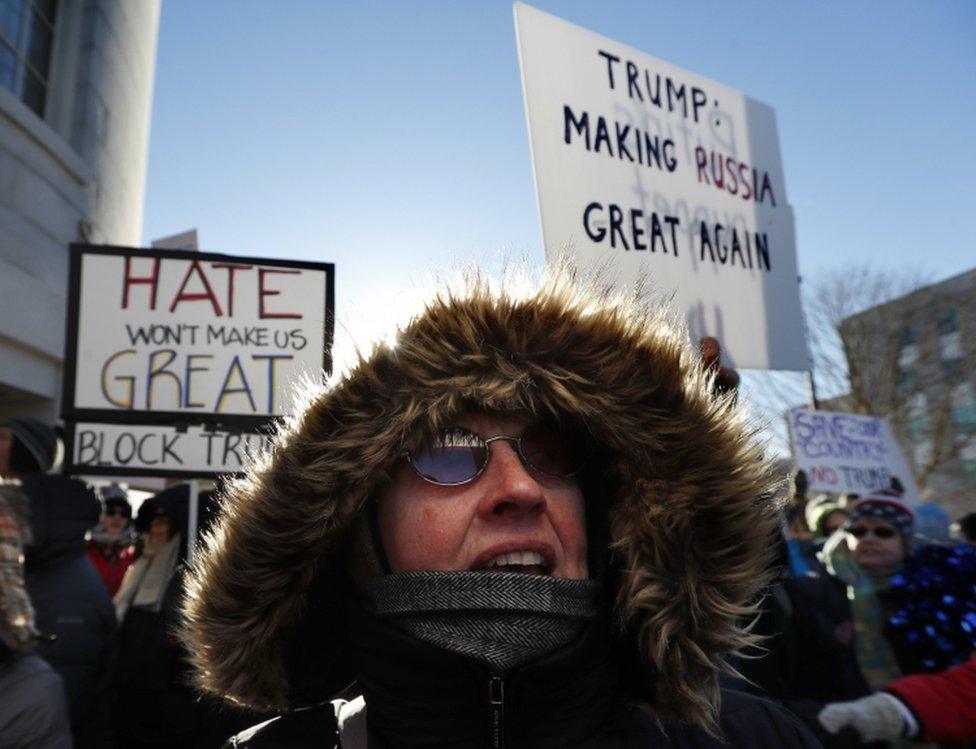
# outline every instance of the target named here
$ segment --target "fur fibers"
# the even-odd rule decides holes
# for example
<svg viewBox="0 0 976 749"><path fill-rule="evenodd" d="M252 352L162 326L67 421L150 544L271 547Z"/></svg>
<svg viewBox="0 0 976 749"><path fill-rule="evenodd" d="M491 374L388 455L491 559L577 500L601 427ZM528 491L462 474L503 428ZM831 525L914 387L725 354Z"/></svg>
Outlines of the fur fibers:
<svg viewBox="0 0 976 749"><path fill-rule="evenodd" d="M443 291L387 345L378 346L335 385L318 393L278 434L276 450L227 491L222 519L207 538L186 587L184 635L195 663L197 684L210 693L258 709L287 708L333 696L302 687L285 658L309 609L328 612L333 602L314 600L316 573L335 564L365 507L403 452L468 408L553 415L583 424L609 457L605 476L613 561L620 571L615 600L616 631L648 666L647 699L660 718L685 720L715 731L719 696L718 677L732 655L754 640L748 631L776 526L771 474L738 406L710 394L711 382L681 327L673 324L662 309L614 296L562 273L529 294L511 293L476 275L461 290Z"/></svg>

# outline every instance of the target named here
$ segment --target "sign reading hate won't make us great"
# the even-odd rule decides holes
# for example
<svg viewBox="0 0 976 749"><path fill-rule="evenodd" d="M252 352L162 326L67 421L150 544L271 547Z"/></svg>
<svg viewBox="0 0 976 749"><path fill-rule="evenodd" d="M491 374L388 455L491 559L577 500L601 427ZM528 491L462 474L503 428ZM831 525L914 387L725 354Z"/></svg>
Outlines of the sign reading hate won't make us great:
<svg viewBox="0 0 976 749"><path fill-rule="evenodd" d="M271 260L192 252L74 245L72 249L68 342L65 371L65 420L143 423L261 423L290 409L295 385L305 376L319 382L323 370L330 370L333 310L333 266L329 264Z"/></svg>
<svg viewBox="0 0 976 749"><path fill-rule="evenodd" d="M733 89L520 3L515 4L515 18L535 178L547 261L557 262L567 255L581 268L612 276L627 290L640 279L672 301L687 321L693 335L717 335L732 364L740 367L802 370L809 367L799 299L792 209L788 205L773 109Z"/></svg>

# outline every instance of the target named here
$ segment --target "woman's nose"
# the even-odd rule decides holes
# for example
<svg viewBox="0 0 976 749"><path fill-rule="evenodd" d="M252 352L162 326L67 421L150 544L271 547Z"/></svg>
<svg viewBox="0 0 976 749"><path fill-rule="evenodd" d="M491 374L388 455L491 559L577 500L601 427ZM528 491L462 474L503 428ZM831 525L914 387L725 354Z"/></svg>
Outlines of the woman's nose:
<svg viewBox="0 0 976 749"><path fill-rule="evenodd" d="M541 514L544 510L546 501L543 488L535 476L524 464L514 444L506 440L496 440L489 446L491 452L488 465L482 480L486 489L479 508L482 516L509 521L516 520L529 515Z"/></svg>

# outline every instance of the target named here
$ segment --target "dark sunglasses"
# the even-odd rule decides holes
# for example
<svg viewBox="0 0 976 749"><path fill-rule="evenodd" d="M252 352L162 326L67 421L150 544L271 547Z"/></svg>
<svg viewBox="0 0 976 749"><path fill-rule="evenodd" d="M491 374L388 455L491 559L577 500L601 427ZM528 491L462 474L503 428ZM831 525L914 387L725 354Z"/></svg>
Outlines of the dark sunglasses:
<svg viewBox="0 0 976 749"><path fill-rule="evenodd" d="M873 535L880 539L888 539L894 537L896 533L894 529L882 526L871 529L861 526L854 526L847 531L856 538L861 538L867 535Z"/></svg>
<svg viewBox="0 0 976 749"><path fill-rule="evenodd" d="M418 452L405 452L404 456L416 474L429 483L442 486L457 486L476 480L486 468L490 459L490 446L492 442L505 441L512 443L525 468L548 477L565 479L575 476L583 467L583 454L576 442L547 425L536 424L528 427L519 438L502 435L486 438L464 428L454 427L445 430L422 446Z"/></svg>
<svg viewBox="0 0 976 749"><path fill-rule="evenodd" d="M107 508L104 512L104 516L116 516L128 518L129 516L125 511L119 508Z"/></svg>

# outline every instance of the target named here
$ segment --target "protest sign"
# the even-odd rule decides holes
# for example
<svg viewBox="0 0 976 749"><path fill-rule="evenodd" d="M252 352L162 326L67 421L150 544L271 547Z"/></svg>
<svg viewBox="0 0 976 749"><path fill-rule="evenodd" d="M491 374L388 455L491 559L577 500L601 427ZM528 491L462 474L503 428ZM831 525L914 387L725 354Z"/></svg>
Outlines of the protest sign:
<svg viewBox="0 0 976 749"><path fill-rule="evenodd" d="M238 432L200 426L181 428L164 425L145 425L73 423L65 436L65 469L67 473L93 475L134 476L145 474L156 476L202 477L241 472L252 458L271 448L269 436L261 432Z"/></svg>
<svg viewBox="0 0 976 749"><path fill-rule="evenodd" d="M320 382L322 371L331 369L333 267L329 264L267 260L192 252L74 245L71 256L64 412L66 420L111 423L227 423L233 419L257 425L291 408L294 385L304 376Z"/></svg>
<svg viewBox="0 0 976 749"><path fill-rule="evenodd" d="M273 418L292 409L300 380L321 381L323 371L330 371L334 307L334 267L330 264L250 258L173 250L72 245L70 262L67 335L62 414L68 425L66 437L68 469L93 475L210 475L241 470L245 452L263 440L255 435L268 428Z"/></svg>
<svg viewBox="0 0 976 749"><path fill-rule="evenodd" d="M794 459L798 468L806 472L809 490L813 492L855 493L863 495L873 490L890 487L892 478L897 478L905 488L906 501L912 504L918 503L918 491L912 470L885 419L866 415L808 410L800 408L789 411L788 422Z"/></svg>
<svg viewBox="0 0 976 749"><path fill-rule="evenodd" d="M661 297L671 297L694 337L717 336L732 366L805 371L809 366L799 298L792 210L788 206L773 109L737 91L517 2L515 19L532 156L547 261L554 263L568 255L574 264L630 289L639 278Z"/></svg>

